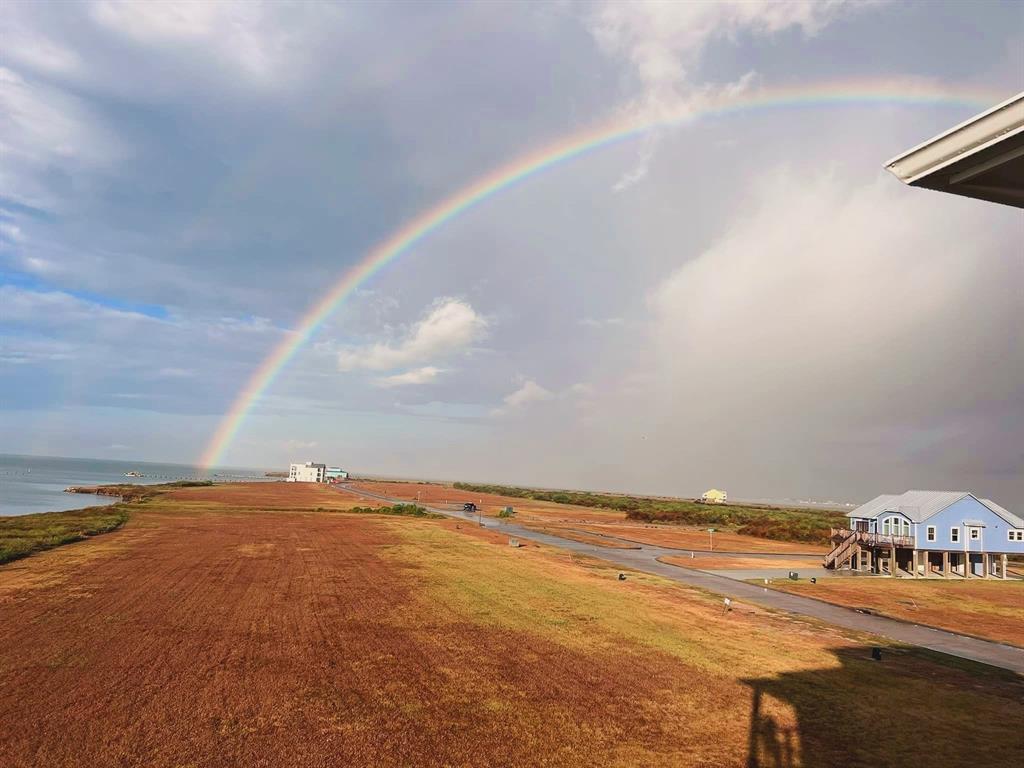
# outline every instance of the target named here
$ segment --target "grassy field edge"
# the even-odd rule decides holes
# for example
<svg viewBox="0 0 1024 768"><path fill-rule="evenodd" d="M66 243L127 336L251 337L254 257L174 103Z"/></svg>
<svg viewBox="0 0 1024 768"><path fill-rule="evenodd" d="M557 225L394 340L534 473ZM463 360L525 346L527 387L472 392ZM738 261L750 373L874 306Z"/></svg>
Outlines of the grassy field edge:
<svg viewBox="0 0 1024 768"><path fill-rule="evenodd" d="M130 514L126 503L65 511L40 513L13 517L0 518L0 564L8 563L44 551L117 530L129 520Z"/></svg>

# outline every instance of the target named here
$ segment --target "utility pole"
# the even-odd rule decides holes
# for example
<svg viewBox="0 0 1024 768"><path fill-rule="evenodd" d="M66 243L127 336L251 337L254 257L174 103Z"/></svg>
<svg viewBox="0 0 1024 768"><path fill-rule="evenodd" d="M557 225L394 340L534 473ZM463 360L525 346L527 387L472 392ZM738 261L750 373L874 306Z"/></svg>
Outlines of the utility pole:
<svg viewBox="0 0 1024 768"><path fill-rule="evenodd" d="M709 547L710 551L713 551L713 534L715 530L714 528L708 528L709 536Z"/></svg>

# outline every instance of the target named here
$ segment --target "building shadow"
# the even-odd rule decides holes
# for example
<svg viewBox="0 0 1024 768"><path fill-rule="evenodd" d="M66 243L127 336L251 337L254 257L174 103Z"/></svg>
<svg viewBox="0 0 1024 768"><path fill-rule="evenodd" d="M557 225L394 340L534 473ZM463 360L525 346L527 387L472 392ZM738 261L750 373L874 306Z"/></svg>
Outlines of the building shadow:
<svg viewBox="0 0 1024 768"><path fill-rule="evenodd" d="M741 680L752 689L747 768L807 768L909 765L927 758L942 761L941 744L958 744L959 756L970 755L977 765L1010 765L1009 755L1018 754L1022 743L1016 722L996 722L965 735L961 721L951 709L949 717L936 716L936 704L954 696L965 686L981 689L1024 715L1024 678L1012 673L966 662L940 662L929 652L884 649L881 662L873 660L869 646L831 648L839 663L833 667L782 673L770 677Z"/></svg>

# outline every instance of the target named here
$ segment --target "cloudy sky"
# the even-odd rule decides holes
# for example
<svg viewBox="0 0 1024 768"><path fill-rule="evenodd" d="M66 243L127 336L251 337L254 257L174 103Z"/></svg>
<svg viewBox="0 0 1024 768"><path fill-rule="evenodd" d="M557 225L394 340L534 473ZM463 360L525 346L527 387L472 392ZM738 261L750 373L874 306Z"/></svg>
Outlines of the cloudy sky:
<svg viewBox="0 0 1024 768"><path fill-rule="evenodd" d="M301 348L256 405L222 458L225 465L269 467L314 458L368 473L686 494L723 486L735 497L860 499L910 488L972 489L1007 505L1024 505L1024 219L1018 210L905 187L883 170L885 160L981 110L960 102L835 100L700 119L700 104L828 83L907 83L996 99L1024 89L1024 11L1019 3L552 3L171 4L99 0L79 3L7 2L0 12L0 452L194 462L250 375L327 289L405 222L497 167L608 121L653 121L670 113L699 115L551 167L456 217L368 281Z"/></svg>

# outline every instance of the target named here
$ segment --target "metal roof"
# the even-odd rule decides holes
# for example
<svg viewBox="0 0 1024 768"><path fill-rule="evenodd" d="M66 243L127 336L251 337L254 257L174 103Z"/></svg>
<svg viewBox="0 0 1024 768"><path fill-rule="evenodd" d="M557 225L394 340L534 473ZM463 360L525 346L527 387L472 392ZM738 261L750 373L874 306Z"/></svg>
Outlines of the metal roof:
<svg viewBox="0 0 1024 768"><path fill-rule="evenodd" d="M986 111L888 161L886 168L906 184L1024 208L1024 91Z"/></svg>
<svg viewBox="0 0 1024 768"><path fill-rule="evenodd" d="M976 497L965 491L934 491L913 490L897 495L881 495L849 512L847 516L853 518L874 518L886 512L897 512L903 514L913 522L920 523L954 503L968 496ZM1024 520L989 500L976 499L1015 527L1024 527Z"/></svg>
<svg viewBox="0 0 1024 768"><path fill-rule="evenodd" d="M978 499L987 507L996 514L1009 522L1016 528L1024 528L1024 520L1021 516L1015 515L996 503L988 499Z"/></svg>

